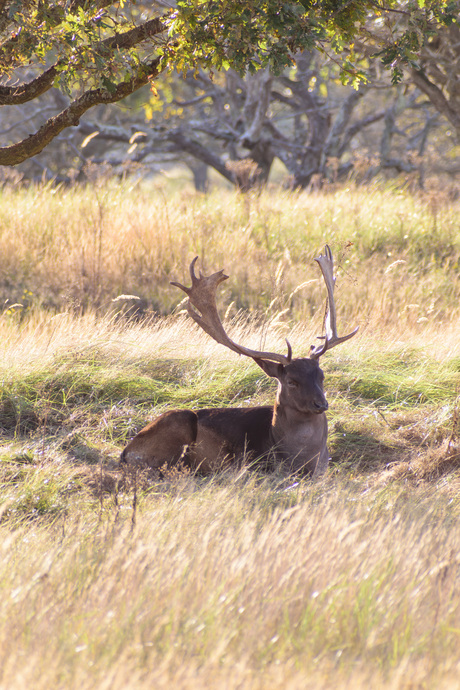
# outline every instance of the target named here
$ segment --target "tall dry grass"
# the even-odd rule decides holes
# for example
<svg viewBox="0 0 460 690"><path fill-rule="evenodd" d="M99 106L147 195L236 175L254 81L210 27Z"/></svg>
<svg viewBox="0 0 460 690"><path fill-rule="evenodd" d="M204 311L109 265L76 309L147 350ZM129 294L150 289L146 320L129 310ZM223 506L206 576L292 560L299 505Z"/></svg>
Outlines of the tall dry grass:
<svg viewBox="0 0 460 690"><path fill-rule="evenodd" d="M1 192L0 225L0 296L3 301L37 304L55 311L96 308L106 311L118 294L133 294L141 298L145 307L166 314L180 301L180 293L168 283L173 278L185 281L190 260L198 254L206 271L224 267L231 279L222 286L221 304L232 309L259 310L270 317L310 319L317 313L320 320L323 308L323 289L312 259L327 241L332 246L339 266L339 312L346 320L357 318L386 326L396 321L408 327L457 319L459 312L459 202L449 202L441 193L424 197L375 189L344 189L331 194L289 193L274 189L252 197L221 189L205 197L187 191L170 196L153 186L105 185L96 181L85 189L53 190L46 188Z"/></svg>
<svg viewBox="0 0 460 690"><path fill-rule="evenodd" d="M333 194L289 195L275 190L252 198L221 190L205 197L185 192L169 198L162 189L106 187L96 180L87 190L3 190L0 208L0 287L5 304L0 319L0 688L233 688L457 688L460 671L459 525L459 237L458 204L378 190L340 190ZM168 283L171 277L187 283L187 264L199 253L207 271L223 267L230 275L219 300L230 334L251 347L283 350L288 335L296 355L305 355L322 325L324 290L312 257L330 242L340 267L337 294L340 330L360 324L360 334L324 357L333 461L327 478L311 483L243 472L206 479L171 473L163 483L121 473L116 460L125 441L165 407L265 404L273 400L274 386L255 366L212 342L181 313L127 321L110 311L111 300L122 292L145 298L147 311L170 312L182 298Z"/></svg>
<svg viewBox="0 0 460 690"><path fill-rule="evenodd" d="M460 613L458 503L424 489L367 489L347 481L328 480L284 490L240 476L202 485L189 478L167 491L158 486L145 498L134 529L129 518L131 507L123 502L100 515L99 520L76 508L66 521L53 526L29 525L12 531L2 530L0 625L0 686L6 688L172 688L273 688L458 687Z"/></svg>

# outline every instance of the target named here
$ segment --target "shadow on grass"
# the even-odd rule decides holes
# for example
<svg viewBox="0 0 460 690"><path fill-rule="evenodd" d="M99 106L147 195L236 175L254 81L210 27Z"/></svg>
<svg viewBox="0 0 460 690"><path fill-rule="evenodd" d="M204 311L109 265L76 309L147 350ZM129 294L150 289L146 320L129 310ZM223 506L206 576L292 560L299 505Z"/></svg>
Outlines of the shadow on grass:
<svg viewBox="0 0 460 690"><path fill-rule="evenodd" d="M338 425L335 430L332 445L331 465L340 463L343 468L366 473L378 471L395 462L403 461L407 455L407 447L404 443L400 443L384 441L369 433L365 433L352 430L346 430Z"/></svg>

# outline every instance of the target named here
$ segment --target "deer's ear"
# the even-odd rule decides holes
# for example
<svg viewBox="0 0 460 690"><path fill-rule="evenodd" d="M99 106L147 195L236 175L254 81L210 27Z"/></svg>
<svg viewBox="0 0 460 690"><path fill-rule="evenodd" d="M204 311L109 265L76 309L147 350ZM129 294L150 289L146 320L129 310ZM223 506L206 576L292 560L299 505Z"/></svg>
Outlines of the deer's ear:
<svg viewBox="0 0 460 690"><path fill-rule="evenodd" d="M279 379L282 375L284 371L284 367L282 364L259 358L254 358L254 360L258 365L269 377L273 377Z"/></svg>

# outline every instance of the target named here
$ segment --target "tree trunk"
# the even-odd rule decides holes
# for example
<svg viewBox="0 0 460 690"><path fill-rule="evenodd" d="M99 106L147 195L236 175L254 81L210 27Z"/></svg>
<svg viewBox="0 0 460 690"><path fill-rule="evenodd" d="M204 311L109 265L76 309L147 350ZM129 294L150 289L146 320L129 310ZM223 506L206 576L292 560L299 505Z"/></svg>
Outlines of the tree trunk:
<svg viewBox="0 0 460 690"><path fill-rule="evenodd" d="M187 161L187 165L192 172L194 181L195 189L198 192L207 193L209 185L208 176L208 165L205 163L197 160L193 160L188 162Z"/></svg>

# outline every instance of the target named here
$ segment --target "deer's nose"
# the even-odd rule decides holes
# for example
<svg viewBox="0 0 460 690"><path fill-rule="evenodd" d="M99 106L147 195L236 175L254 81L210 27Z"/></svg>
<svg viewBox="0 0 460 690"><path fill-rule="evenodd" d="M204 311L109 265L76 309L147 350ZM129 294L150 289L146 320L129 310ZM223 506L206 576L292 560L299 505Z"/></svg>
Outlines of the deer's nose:
<svg viewBox="0 0 460 690"><path fill-rule="evenodd" d="M314 401L313 404L314 409L319 413L322 412L326 411L328 408L328 404L326 400L320 402L318 401Z"/></svg>

